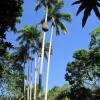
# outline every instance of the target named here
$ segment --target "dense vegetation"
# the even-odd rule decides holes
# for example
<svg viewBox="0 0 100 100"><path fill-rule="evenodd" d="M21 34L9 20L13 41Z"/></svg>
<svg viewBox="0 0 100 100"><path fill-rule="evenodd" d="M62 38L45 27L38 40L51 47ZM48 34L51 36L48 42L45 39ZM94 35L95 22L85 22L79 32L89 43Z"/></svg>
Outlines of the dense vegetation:
<svg viewBox="0 0 100 100"><path fill-rule="evenodd" d="M95 35L91 35L91 42L90 40L89 50L85 50L83 49L75 52L73 56L75 60L67 64L66 73L65 77L66 81L68 81L71 86L71 90L69 94L69 98L72 100L88 100L86 99L95 100L99 100L100 98L100 96L97 91L100 91L99 89L100 87L100 39L98 39Z"/></svg>

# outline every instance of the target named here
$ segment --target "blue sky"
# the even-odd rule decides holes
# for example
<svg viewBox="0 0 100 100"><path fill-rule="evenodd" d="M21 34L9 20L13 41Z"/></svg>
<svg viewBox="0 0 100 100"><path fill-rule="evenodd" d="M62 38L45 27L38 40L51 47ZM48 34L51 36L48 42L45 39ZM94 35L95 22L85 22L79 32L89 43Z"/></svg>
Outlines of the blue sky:
<svg viewBox="0 0 100 100"><path fill-rule="evenodd" d="M95 13L91 13L91 18L90 16L87 22L87 23L84 28L82 28L82 24L81 22L83 13L78 16L76 16L76 12L78 8L78 6L77 5L73 6L71 5L74 0L64 0L65 4L63 9L61 10L64 12L69 12L72 16L72 22L70 23L66 23L66 25L68 29L68 34L64 35L61 33L62 34L58 37L57 38L54 32L53 39L53 54L51 58L49 81L49 89L53 87L54 86L61 86L65 84L66 82L64 78L64 76L66 72L66 66L67 62L69 62L73 60L72 56L75 51L77 50L84 49L88 49L88 47L90 39L89 33L98 26L100 26L100 22L99 21L94 14ZM38 13L34 12L34 5L36 4L36 0L24 0L23 11L22 21L21 23L17 25L18 29L22 28L23 25L35 25L44 15L44 11L43 7ZM7 37L9 41L13 42L14 45L16 45L15 38L16 40L17 35L13 35L11 32L10 34L8 33ZM43 86L45 86L45 82L46 68L46 63L45 61L43 76ZM49 34L49 31L46 36L48 42L50 32Z"/></svg>

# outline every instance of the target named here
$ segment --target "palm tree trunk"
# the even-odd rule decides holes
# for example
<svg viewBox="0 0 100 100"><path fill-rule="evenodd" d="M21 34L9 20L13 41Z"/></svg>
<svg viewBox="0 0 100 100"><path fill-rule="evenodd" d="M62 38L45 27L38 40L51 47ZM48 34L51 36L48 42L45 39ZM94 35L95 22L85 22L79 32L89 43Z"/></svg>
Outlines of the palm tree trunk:
<svg viewBox="0 0 100 100"><path fill-rule="evenodd" d="M28 87L27 88L27 100L29 100L29 89L30 91L29 84L29 61L28 64L28 73L27 78L28 76L27 80L28 78L27 83Z"/></svg>
<svg viewBox="0 0 100 100"><path fill-rule="evenodd" d="M10 99L8 100L11 100L11 96Z"/></svg>
<svg viewBox="0 0 100 100"><path fill-rule="evenodd" d="M52 25L50 37L50 42L49 47L48 60L47 68L46 79L46 85L45 96L45 100L47 100L48 88L48 82L49 74L50 66L50 62L51 50L52 41L53 31L53 25Z"/></svg>
<svg viewBox="0 0 100 100"><path fill-rule="evenodd" d="M31 100L32 96L32 61L29 62L31 63L30 70L30 100ZM32 57L32 56L31 55L31 57Z"/></svg>
<svg viewBox="0 0 100 100"><path fill-rule="evenodd" d="M44 52L45 39L45 36L46 32L44 32L43 41L42 48L41 59L40 66L39 79L39 93L38 97L39 95L39 100L41 100L41 94L42 82L42 76L43 64Z"/></svg>
<svg viewBox="0 0 100 100"><path fill-rule="evenodd" d="M30 100L31 100L32 96L32 84L30 84Z"/></svg>
<svg viewBox="0 0 100 100"><path fill-rule="evenodd" d="M26 91L25 80L25 76L24 79L24 100L25 100L26 95ZM25 61L24 63L24 76L25 74Z"/></svg>
<svg viewBox="0 0 100 100"><path fill-rule="evenodd" d="M48 6L46 6L46 13L45 18L45 22L47 22L48 12Z"/></svg>
<svg viewBox="0 0 100 100"><path fill-rule="evenodd" d="M44 53L45 43L45 38L46 32L44 32L43 37L42 47L41 58L40 66L39 79L39 91L38 100L41 100L41 95L42 83L42 78L43 66ZM48 7L46 7L46 13L45 18L45 22L47 22L48 11Z"/></svg>
<svg viewBox="0 0 100 100"><path fill-rule="evenodd" d="M35 56L35 75L34 88L34 100L36 100L36 96L37 92L36 93L37 87L37 61Z"/></svg>
<svg viewBox="0 0 100 100"><path fill-rule="evenodd" d="M27 100L29 100L29 85L27 88Z"/></svg>

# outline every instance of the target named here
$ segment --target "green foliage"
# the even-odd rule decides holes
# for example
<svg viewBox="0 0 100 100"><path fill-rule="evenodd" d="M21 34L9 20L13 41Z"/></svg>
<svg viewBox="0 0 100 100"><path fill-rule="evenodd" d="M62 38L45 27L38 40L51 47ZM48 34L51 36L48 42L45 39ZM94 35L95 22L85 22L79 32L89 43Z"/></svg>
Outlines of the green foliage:
<svg viewBox="0 0 100 100"><path fill-rule="evenodd" d="M50 91L49 89L48 96L48 100L69 100L66 94L69 92L69 86L67 85L62 86L64 87L56 87L58 86L53 87ZM42 96L41 100L44 100L45 95L42 87ZM36 100L38 100L38 95L39 87L38 89L39 85L37 85L37 92L35 93L37 93L36 97L37 95L36 99L37 98ZM34 87L33 85L32 92L32 100L34 99ZM26 87L26 96L27 94L27 85Z"/></svg>
<svg viewBox="0 0 100 100"><path fill-rule="evenodd" d="M99 13L100 1L98 0L78 0L74 2L73 5L78 4L80 4L80 6L77 12L77 16L80 12L84 11L84 13L82 21L82 26L84 27L88 18L91 14L92 9L93 10L96 16L100 19L100 11Z"/></svg>
<svg viewBox="0 0 100 100"><path fill-rule="evenodd" d="M2 77L0 79L0 87L1 85L0 89L2 92L2 96L4 93L4 96L6 91L6 95L10 95L13 96L18 97L24 94L22 94L23 92L23 84L24 86L23 81L24 76L23 73L23 68L19 62L17 61L15 61L15 56L7 52L5 55L3 55L1 59L0 60L1 60L0 64L2 64L3 70Z"/></svg>
<svg viewBox="0 0 100 100"><path fill-rule="evenodd" d="M96 36L100 35L100 27L97 28L91 32L91 35Z"/></svg>
<svg viewBox="0 0 100 100"><path fill-rule="evenodd" d="M16 54L18 58L19 59L23 61L21 62L23 62L31 58L30 55L29 51L30 52L33 54L35 54L37 52L38 53L41 49L41 41L40 43L41 39L41 31L39 31L36 27L32 26L31 27L27 26L22 26L24 27L20 30L19 31L20 34L19 35L17 39L17 40L19 43L19 47L15 48L19 51L17 52L16 53Z"/></svg>
<svg viewBox="0 0 100 100"><path fill-rule="evenodd" d="M9 49L13 48L13 45L9 42L6 41L6 35L4 33L3 36L0 36L0 54L1 58L3 54L4 55L6 52L8 47Z"/></svg>
<svg viewBox="0 0 100 100"><path fill-rule="evenodd" d="M64 0L38 0L36 5L35 10L38 11L43 5L44 7L48 6L48 8L52 8L53 5L59 2L62 2Z"/></svg>
<svg viewBox="0 0 100 100"><path fill-rule="evenodd" d="M100 40L97 36L96 38L97 33L95 32L97 31L93 31L91 36L90 46L89 50L79 50L75 52L73 56L75 60L67 64L66 73L65 77L66 81L68 81L71 86L71 91L69 95L69 96L71 99L72 100L99 100L97 99L96 99L96 93L94 97L93 95L92 87L93 88L99 87L98 82L100 85ZM97 95L97 97L99 97L100 99L100 95ZM93 33L94 32L94 35ZM93 98L95 99L92 99Z"/></svg>
<svg viewBox="0 0 100 100"><path fill-rule="evenodd" d="M14 31L17 29L15 27L16 23L20 22L19 21L18 16L19 18L22 14L22 8L23 0L2 0L0 3L0 36L4 34L4 32L8 30L9 28Z"/></svg>
<svg viewBox="0 0 100 100"><path fill-rule="evenodd" d="M10 64L9 60L11 59L7 56L10 56L7 54L10 54L6 51L9 51L7 50L13 48L13 46L10 42L6 41L6 36L5 32L9 30L9 29L13 31L16 31L16 26L15 28L16 23L20 22L19 21L18 16L19 18L22 14L22 7L23 1L21 0L2 0L0 3L0 77L3 78L2 76L5 76L6 72L8 75L7 71L9 70L8 66L8 62ZM0 83L1 85L1 80Z"/></svg>
<svg viewBox="0 0 100 100"><path fill-rule="evenodd" d="M66 85L62 86L64 87L55 87L50 90L48 94L48 100L69 100L67 98L67 94L69 91L69 87Z"/></svg>
<svg viewBox="0 0 100 100"><path fill-rule="evenodd" d="M42 35L41 31L39 31L36 27L32 26L25 26L20 30L19 31L20 35L18 36L17 41L19 41L19 47L15 49L18 49L19 52L16 52L16 54L18 57L18 59L21 58L26 61L27 59L31 58L29 54L30 50L33 55L36 54L40 57L41 56L42 42ZM46 59L47 59L47 55L49 46L49 44L47 41L45 44L45 50L44 54Z"/></svg>
<svg viewBox="0 0 100 100"><path fill-rule="evenodd" d="M39 86L37 83L37 85L36 89L37 87L36 92L36 100L38 100L38 96ZM27 91L28 85L26 85L25 88L25 95L24 95L26 99L24 100L27 100ZM34 83L32 86L32 100L34 100ZM44 95L43 86L41 90L42 93L41 98L42 96L41 100L44 100Z"/></svg>
<svg viewBox="0 0 100 100"><path fill-rule="evenodd" d="M5 32L9 30L14 31L16 31L16 23L20 22L19 21L19 19L17 18L21 17L22 13L22 8L23 0L1 0L0 5L0 57L6 53L7 49L9 49L13 47L13 46L10 42L6 41L6 33Z"/></svg>

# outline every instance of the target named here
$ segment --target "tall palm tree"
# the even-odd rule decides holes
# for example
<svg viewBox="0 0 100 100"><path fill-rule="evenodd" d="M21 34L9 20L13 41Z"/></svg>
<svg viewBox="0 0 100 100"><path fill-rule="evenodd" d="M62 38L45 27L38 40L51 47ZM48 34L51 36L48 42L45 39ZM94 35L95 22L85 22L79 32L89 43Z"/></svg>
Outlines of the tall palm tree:
<svg viewBox="0 0 100 100"><path fill-rule="evenodd" d="M48 0L40 0L40 1L36 7L35 9L37 10L37 9L41 7L41 5L44 5L45 7L45 20L43 24L43 27L42 28L44 32L43 35L43 40L42 45L41 58L40 66L39 79L39 92L38 99L41 100L41 95L42 81L42 77L43 63L44 55L45 41L45 37L46 33L48 30L47 18L48 14L48 6L46 1Z"/></svg>
<svg viewBox="0 0 100 100"><path fill-rule="evenodd" d="M48 19L48 8L52 8L52 4L53 5L57 2L59 1L57 0L38 0L38 2L35 8L36 11L42 7L43 5L45 8L45 19L43 23L42 24L42 28L44 32L43 37L42 47L41 56L40 68L39 77L39 94L38 99L41 100L41 96L42 84L42 79L43 65L44 53L45 41L45 37L46 33L48 30L47 17Z"/></svg>
<svg viewBox="0 0 100 100"><path fill-rule="evenodd" d="M38 43L40 40L41 36L41 32L39 30L38 31L36 27L32 26L33 27L24 26L19 32L23 33L21 34L20 35L17 39L17 41L21 41L19 43L21 46L22 48L24 46L26 51L25 51L22 53L27 52L27 59L25 60L28 60L28 75L27 73L28 77L27 75L28 82L27 95L27 100L29 100L30 99L31 100L31 84L32 72L32 63L30 67L30 63L31 61L29 60L33 60L33 57L31 53L33 53L33 55L34 55L36 51L37 51L39 47L38 48Z"/></svg>
<svg viewBox="0 0 100 100"><path fill-rule="evenodd" d="M32 79L32 63L32 62L36 55L37 54L40 59L41 55L40 53L42 48L42 43L41 38L42 40L41 35L41 31L39 31L36 27L32 26L31 27L27 26L25 26L20 30L18 31L22 33L18 36L17 41L19 41L20 46L19 49L20 52L17 53L20 53L16 55L18 55L18 59L20 59L21 57L22 62L26 62L29 63L28 66L28 72L29 74L26 74L28 75L27 77L29 84L29 86ZM46 42L45 44L44 53L45 58L47 59L47 55L49 46L49 43ZM29 90L29 87L28 86L28 90L27 94L28 92L27 99L29 100L29 97L31 100L31 86ZM31 75L29 75L30 74L31 73ZM28 91L30 90L30 92Z"/></svg>
<svg viewBox="0 0 100 100"><path fill-rule="evenodd" d="M48 22L51 21L52 23L51 27L50 42L49 46L48 61L47 68L46 83L46 87L45 100L47 100L48 86L48 80L49 74L50 60L51 49L52 41L53 30L55 27L56 31L56 35L59 35L60 33L60 29L64 32L62 33L66 33L67 32L67 28L66 27L62 21L66 21L70 22L71 21L71 17L70 14L66 13L62 13L59 11L62 7L64 4L64 2L62 1L60 1L56 3L55 4L54 6L51 6L53 7L48 10ZM43 20L39 23L43 23L44 19Z"/></svg>

